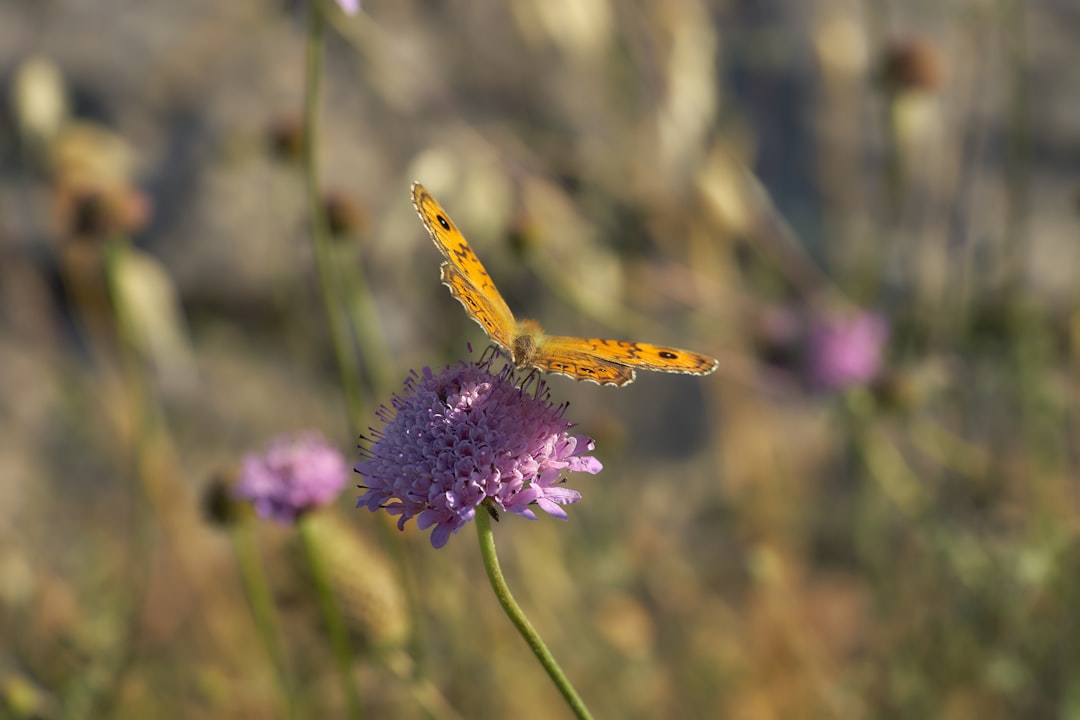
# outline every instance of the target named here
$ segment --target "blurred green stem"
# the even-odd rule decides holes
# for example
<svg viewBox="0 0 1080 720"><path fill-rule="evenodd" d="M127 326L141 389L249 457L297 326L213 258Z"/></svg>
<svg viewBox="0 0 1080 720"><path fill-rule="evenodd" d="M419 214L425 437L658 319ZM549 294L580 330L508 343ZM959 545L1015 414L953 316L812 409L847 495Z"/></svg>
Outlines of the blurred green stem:
<svg viewBox="0 0 1080 720"><path fill-rule="evenodd" d="M308 5L308 32L304 110L304 141L305 175L312 235L321 286L346 401L348 418L354 433L361 427L362 409L359 373L352 354L348 320L344 313L344 298L339 277L333 268L333 258L319 177L318 154L318 135L321 82L323 69L324 19L322 3L312 0ZM350 718L361 718L363 714L358 693L352 677L353 656L342 618L314 539L305 520L301 519L298 525L322 611L328 628L336 665Z"/></svg>
<svg viewBox="0 0 1080 720"><path fill-rule="evenodd" d="M118 291L118 270L130 243L128 237L112 236L105 240L103 260L104 277L112 305L112 320L115 325L122 372L122 393L126 406L124 415L130 420L133 435L124 449L132 454L124 459L131 464L125 469L140 482L130 484L130 524L128 528L127 584L115 600L110 613L98 611L91 619L97 627L108 627L113 616L117 624L108 643L95 648L87 656L93 659L58 690L59 704L54 716L60 719L107 716L115 706L126 674L131 668L140 631L139 611L146 601L148 581L154 550L152 521L158 508L151 502L155 496L150 486L156 478L146 470L153 451L153 434L157 427L148 385L132 338L130 313ZM86 342L92 347L97 346L88 324ZM103 372L108 373L106 356L102 353ZM108 388L110 380L102 378L102 385Z"/></svg>
<svg viewBox="0 0 1080 720"><path fill-rule="evenodd" d="M875 485L875 490L906 518L918 517L925 508L930 499L924 486L894 440L881 431L878 425L879 409L870 392L859 387L844 393L841 411L844 415L845 435L850 438L857 456L864 465Z"/></svg>
<svg viewBox="0 0 1080 720"><path fill-rule="evenodd" d="M309 566L314 586L330 639L339 678L348 708L348 718L363 718L363 711L353 677L353 653L341 611L318 546L318 534L312 529L310 520L302 516L297 524L302 546Z"/></svg>
<svg viewBox="0 0 1080 720"><path fill-rule="evenodd" d="M362 405L359 374L353 355L350 351L352 345L348 319L344 312L344 296L339 278L333 267L333 258L319 177L318 154L318 135L321 83L323 63L324 19L321 3L314 0L308 3L308 32L304 110L304 140L305 176L312 236L319 276L333 343L343 387L349 420L354 433L362 426Z"/></svg>
<svg viewBox="0 0 1080 720"><path fill-rule="evenodd" d="M1023 235L1023 227L1028 205L1028 160L1030 141L1028 99L1025 0L999 0L1000 25L1006 54L1007 100L1007 138L1004 177L1006 192L1004 239L1004 260L1007 287L1015 288L1024 280L1024 254L1027 249Z"/></svg>
<svg viewBox="0 0 1080 720"><path fill-rule="evenodd" d="M278 677L278 683L287 711L287 718L298 718L295 690L287 669L280 639L280 632L269 588L252 536L250 524L239 521L232 529L232 539L245 592L256 626L268 657Z"/></svg>
<svg viewBox="0 0 1080 720"><path fill-rule="evenodd" d="M364 272L351 254L335 253L335 257L341 258L334 263L340 269L339 286L343 289L346 311L356 344L357 350L362 359L362 365L366 370L368 385L373 393L389 387L394 383L394 362L386 346L381 319ZM354 430L359 429L354 418Z"/></svg>
<svg viewBox="0 0 1080 720"><path fill-rule="evenodd" d="M235 646L231 622L225 614L216 611L221 602L217 581L209 577L209 566L186 540L191 530L188 512L194 505L181 471L177 452L162 406L156 394L146 357L149 353L137 329L135 303L124 280L130 273L132 247L129 237L113 236L106 240L104 248L104 277L111 305L123 378L123 396L126 404L121 435L130 454L132 470L140 494L131 541L149 567L154 547L152 520L160 523L167 546L180 567L173 580L195 592L202 609L201 621L216 645L222 649ZM108 716L107 712L92 712L78 716ZM143 502L151 509L151 513L138 512ZM88 670L81 675L92 679L96 674ZM139 614L133 610L131 623L136 623ZM135 634L139 628L134 624L130 631ZM130 427L130 437L123 431ZM101 668L94 668L100 678Z"/></svg>
<svg viewBox="0 0 1080 720"><path fill-rule="evenodd" d="M346 400L348 417L354 436L364 427L360 374L352 352L354 339L366 362L372 389L386 388L391 384L392 362L381 337L378 313L363 273L339 261L332 245L320 187L317 149L319 102L322 73L325 24L324 2L313 0L308 3L309 12L304 123L305 175L311 221L311 229L326 309ZM410 614L417 628L420 615L406 560L397 539L391 536L388 525L378 523L384 545L390 549L406 591ZM412 649L417 669L416 676L418 683L423 674L422 648L414 632Z"/></svg>
<svg viewBox="0 0 1080 720"><path fill-rule="evenodd" d="M883 117L885 131L882 138L883 157L880 180L881 206L887 223L894 225L898 222L904 191L904 175L901 153L901 140L898 133L896 110L897 94L895 88L889 87L883 94ZM889 4L883 0L864 0L863 13L871 57L884 58L889 51L891 24Z"/></svg>
<svg viewBox="0 0 1080 720"><path fill-rule="evenodd" d="M581 719L591 719L590 713L554 658L513 597L506 583L497 559L490 517L486 508L481 506L476 513L475 517L481 553L487 575L499 602L510 619L553 681L575 715Z"/></svg>

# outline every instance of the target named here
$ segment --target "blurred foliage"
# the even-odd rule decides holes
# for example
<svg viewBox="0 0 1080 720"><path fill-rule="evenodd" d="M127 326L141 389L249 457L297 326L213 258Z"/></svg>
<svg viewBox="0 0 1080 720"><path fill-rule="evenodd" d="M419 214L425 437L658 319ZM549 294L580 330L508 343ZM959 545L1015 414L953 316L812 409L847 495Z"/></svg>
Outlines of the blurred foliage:
<svg viewBox="0 0 1080 720"><path fill-rule="evenodd" d="M1076 9L1066 0L922 3L551 0L472 2L364 0L362 15L347 18L332 5L318 145L335 268L355 311L352 351L370 421L411 369L453 361L487 342L438 281L438 259L409 203L409 182L420 179L455 216L515 311L555 332L665 342L717 355L722 367L710 378L646 375L622 391L553 379L553 395L596 443L606 471L576 485L585 495L565 523L504 518L495 528L510 586L597 717L864 718L1080 718L1080 475L1075 412L1080 353L1076 151L1080 114ZM236 526L254 533L303 717L337 717L346 707L293 532L229 510L222 486L243 453L285 430L316 427L348 453L355 445L319 289L301 174L304 7L261 0L174 2L0 2L0 68L7 99L0 137L0 715L15 718L285 717L275 667L264 651L237 567ZM565 718L569 715L491 595L469 532L433 552L424 533L354 509L354 491L310 527L354 646L356 681L369 717ZM888 319L890 336L874 381L826 391L806 375L814 322L867 310Z"/></svg>

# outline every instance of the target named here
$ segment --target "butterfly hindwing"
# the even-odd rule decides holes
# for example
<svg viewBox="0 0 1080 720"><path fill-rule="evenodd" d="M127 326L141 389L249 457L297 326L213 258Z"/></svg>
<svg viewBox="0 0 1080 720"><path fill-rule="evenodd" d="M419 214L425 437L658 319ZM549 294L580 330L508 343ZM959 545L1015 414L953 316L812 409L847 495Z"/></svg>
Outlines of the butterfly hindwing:
<svg viewBox="0 0 1080 720"><path fill-rule="evenodd" d="M717 368L718 362L715 358L683 349L657 345L596 338L586 339L560 336L546 337L542 348L548 352L562 352L564 348L580 348L592 356L602 360L644 370L700 375L709 374Z"/></svg>
<svg viewBox="0 0 1080 720"><path fill-rule="evenodd" d="M545 372L564 375L579 380L591 381L601 385L609 385L620 386L628 384L635 379L635 373L632 368L621 362L599 358L591 351L590 340L559 336L543 338L537 349L530 358L529 364Z"/></svg>

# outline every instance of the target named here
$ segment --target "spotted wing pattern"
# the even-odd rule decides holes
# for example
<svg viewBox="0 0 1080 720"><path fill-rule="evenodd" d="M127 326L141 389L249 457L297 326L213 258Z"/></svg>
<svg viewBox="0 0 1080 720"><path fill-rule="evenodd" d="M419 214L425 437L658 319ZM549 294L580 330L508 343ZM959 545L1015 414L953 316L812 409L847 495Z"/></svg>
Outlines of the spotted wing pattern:
<svg viewBox="0 0 1080 720"><path fill-rule="evenodd" d="M715 358L686 350L663 346L606 339L587 339L563 336L550 336L542 339L533 358L533 364L546 366L557 364L563 359L591 358L594 362L620 366L626 371L626 379L610 381L596 380L602 384L627 384L634 379L634 369L697 375L707 375L717 368L718 362ZM591 375L582 379L594 379ZM591 369L586 365L585 370Z"/></svg>
<svg viewBox="0 0 1080 720"><path fill-rule="evenodd" d="M534 321L517 321L480 260L445 211L420 183L414 183L412 189L413 203L432 240L445 259L441 267L441 279L463 306L470 317L479 324L493 341L508 351L517 365L605 385L622 386L635 380L635 369L706 376L717 368L719 361L709 356L681 349L643 343L546 335Z"/></svg>
<svg viewBox="0 0 1080 720"><path fill-rule="evenodd" d="M441 279L463 306L470 317L480 325L492 340L506 349L510 348L516 323L514 316L494 284L490 276L462 233L458 230L446 212L420 183L413 183L412 196L414 206L433 242L445 258L445 262L441 265Z"/></svg>

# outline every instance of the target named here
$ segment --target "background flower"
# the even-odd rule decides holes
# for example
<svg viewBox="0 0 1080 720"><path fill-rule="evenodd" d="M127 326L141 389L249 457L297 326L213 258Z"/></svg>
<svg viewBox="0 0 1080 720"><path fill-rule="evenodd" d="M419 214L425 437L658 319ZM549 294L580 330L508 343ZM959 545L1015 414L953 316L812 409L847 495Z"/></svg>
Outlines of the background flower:
<svg viewBox="0 0 1080 720"><path fill-rule="evenodd" d="M258 515L285 523L293 522L298 515L314 507L330 503L344 487L347 473L347 464L339 451L332 447L315 431L277 437L261 455L249 454L244 459L239 482L234 492L239 497L251 500Z"/></svg>
<svg viewBox="0 0 1080 720"><path fill-rule="evenodd" d="M816 320L810 329L808 343L808 370L811 381L818 387L833 390L869 383L877 377L882 367L883 348L889 333L888 324L880 317L872 313L860 312L849 316L828 317Z"/></svg>

